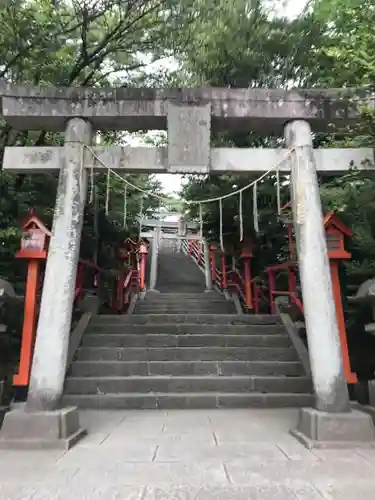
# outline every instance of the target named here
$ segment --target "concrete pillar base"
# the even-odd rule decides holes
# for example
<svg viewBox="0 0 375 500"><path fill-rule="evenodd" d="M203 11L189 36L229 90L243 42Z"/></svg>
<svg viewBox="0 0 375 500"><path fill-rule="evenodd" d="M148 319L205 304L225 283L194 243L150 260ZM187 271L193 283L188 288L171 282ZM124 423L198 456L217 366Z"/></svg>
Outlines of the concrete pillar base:
<svg viewBox="0 0 375 500"><path fill-rule="evenodd" d="M69 407L58 410L41 412L28 412L22 409L14 409L6 414L3 423L0 433L0 449L69 449L77 443L80 439L86 435L86 430L80 427L78 410L74 407Z"/></svg>
<svg viewBox="0 0 375 500"><path fill-rule="evenodd" d="M362 447L370 447L375 446L375 431L372 420L370 415L355 410L343 413L330 413L321 411L311 408L300 408L299 418L296 429L293 429L289 432L295 437L308 449L316 448L335 449L340 449Z"/></svg>
<svg viewBox="0 0 375 500"><path fill-rule="evenodd" d="M363 412L367 414L371 417L374 424L375 426L375 407L368 405L362 405L357 402L353 402L352 401L351 406L353 409L353 410L357 410Z"/></svg>
<svg viewBox="0 0 375 500"><path fill-rule="evenodd" d="M98 296L94 295L88 295L86 296L85 296L81 304L80 305L80 309L84 312L89 312L95 314L97 314L100 308L100 300Z"/></svg>
<svg viewBox="0 0 375 500"><path fill-rule="evenodd" d="M375 380L370 380L368 381L369 399L369 403L371 407L375 408Z"/></svg>
<svg viewBox="0 0 375 500"><path fill-rule="evenodd" d="M8 408L9 407L1 406L0 406L0 428L1 428L6 412L7 414Z"/></svg>

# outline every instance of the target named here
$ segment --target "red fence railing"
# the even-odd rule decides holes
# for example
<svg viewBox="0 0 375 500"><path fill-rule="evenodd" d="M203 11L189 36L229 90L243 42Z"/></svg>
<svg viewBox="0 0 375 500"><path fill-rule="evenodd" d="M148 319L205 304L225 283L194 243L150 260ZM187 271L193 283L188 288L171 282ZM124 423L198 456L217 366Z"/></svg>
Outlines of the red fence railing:
<svg viewBox="0 0 375 500"><path fill-rule="evenodd" d="M243 272L237 267L232 264L227 265L227 255L212 245L210 248L210 266L212 282L214 286L221 290L229 290L237 295L245 308L249 311L260 312L260 300L269 302L263 288L258 278L252 279L249 271L247 276L245 270ZM182 246L185 251L196 263L199 267L204 268L206 264L204 255L202 242L198 240L184 240ZM219 265L218 267L216 256L219 252ZM247 265L248 272L250 267Z"/></svg>
<svg viewBox="0 0 375 500"><path fill-rule="evenodd" d="M273 265L266 268L266 272L268 276L268 283L269 295L270 311L273 315L277 312L275 299L280 296L288 297L291 303L297 306L303 314L303 304L297 293L297 280L298 266L296 262L288 262L286 263ZM282 273L287 275L287 289L277 289L276 285L277 277Z"/></svg>

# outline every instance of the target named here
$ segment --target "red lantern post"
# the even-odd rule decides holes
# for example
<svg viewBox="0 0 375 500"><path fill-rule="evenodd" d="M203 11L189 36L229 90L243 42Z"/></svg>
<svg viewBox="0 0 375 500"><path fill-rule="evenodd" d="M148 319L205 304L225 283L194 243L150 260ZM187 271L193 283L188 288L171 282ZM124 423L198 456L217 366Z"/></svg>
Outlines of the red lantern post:
<svg viewBox="0 0 375 500"><path fill-rule="evenodd" d="M139 251L140 255L140 289L141 291L145 290L146 269L146 264L148 251L148 247L144 241L142 241L140 245Z"/></svg>
<svg viewBox="0 0 375 500"><path fill-rule="evenodd" d="M212 283L215 284L216 282L216 269L215 256L215 252L217 248L216 245L212 244L209 247L210 260L211 274Z"/></svg>
<svg viewBox="0 0 375 500"><path fill-rule="evenodd" d="M51 233L35 214L32 209L29 215L22 227L24 234L21 240L21 250L16 254L16 258L26 259L28 264L23 325L22 334L20 359L18 372L13 379L14 386L27 386L29 382L36 332L38 309L37 298L39 290L40 274L40 264L45 261L47 257L48 246Z"/></svg>
<svg viewBox="0 0 375 500"><path fill-rule="evenodd" d="M330 265L333 293L335 302L337 319L340 337L344 368L347 382L353 384L357 382L356 374L351 371L350 361L347 341L346 328L342 301L341 288L339 274L339 267L341 262L351 258L351 254L345 250L345 237L349 237L353 235L350 229L342 223L334 213L330 212L324 217L324 225L326 234L328 254Z"/></svg>
<svg viewBox="0 0 375 500"><path fill-rule="evenodd" d="M221 250L220 253L220 257L221 277L222 277L221 286L222 290L226 290L227 288L227 281L226 262L226 252L223 250Z"/></svg>
<svg viewBox="0 0 375 500"><path fill-rule="evenodd" d="M245 297L246 305L249 309L253 309L252 289L251 276L251 261L253 257L253 247L250 241L243 243L243 247L240 256L243 260L244 268L244 275Z"/></svg>

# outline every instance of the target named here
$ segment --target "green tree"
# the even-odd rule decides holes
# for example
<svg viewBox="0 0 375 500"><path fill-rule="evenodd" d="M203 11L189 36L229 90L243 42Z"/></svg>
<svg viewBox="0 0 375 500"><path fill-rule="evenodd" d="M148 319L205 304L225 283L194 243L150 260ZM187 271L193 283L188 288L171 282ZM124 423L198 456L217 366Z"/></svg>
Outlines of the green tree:
<svg viewBox="0 0 375 500"><path fill-rule="evenodd" d="M52 2L47 0L30 0L26 2L11 0L0 6L0 77L3 83L18 83L23 84L93 86L114 84L126 86L146 80L146 68L149 61L169 56L177 43L181 29L193 21L196 11L193 1L128 0L124 1L113 0L97 1L81 0ZM44 220L51 222L56 192L56 176L51 174L27 176L23 175L15 176L0 172L0 275L17 280L19 276L18 265L14 263L14 254L19 243L19 224L29 205L34 205ZM82 250L86 252L93 233L100 237L108 248L116 237L123 238L120 193L124 188L120 180L112 180L111 195L111 208L109 217L103 217L104 199L106 191L106 175L98 175L97 180L97 204L88 208ZM52 134L45 131L31 132L18 132L5 123L0 121L0 162L6 146L62 144L61 134ZM135 218L139 209L139 196L134 189L129 189L128 219L131 232L136 227ZM147 190L161 190L151 177L145 176L135 177L131 175L130 180ZM107 144L122 140L120 134L106 134ZM146 199L145 208L154 202Z"/></svg>
<svg viewBox="0 0 375 500"><path fill-rule="evenodd" d="M202 21L204 29L199 30L200 35L182 60L182 77L207 85L255 87L290 87L356 87L373 89L375 79L374 48L375 9L372 1L346 0L317 0L310 2L299 18L293 20L280 17L268 10L259 2L253 3L239 0L231 3L218 2L222 13L219 19L206 19ZM338 208L342 216L353 228L353 266L363 265L368 267L374 256L370 250L374 237L371 225L363 221L371 219L372 205L369 201L374 191L374 179L370 173L362 174L355 170L338 179L321 179L323 201L327 209ZM285 229L278 221L275 213L274 180L270 180L259 185L260 233L259 243L262 260L269 259L269 263L285 255ZM372 145L375 133L373 111L364 109L362 120L354 130L336 130L331 134L321 134L314 138L315 146L336 147ZM188 180L183 196L205 198L217 193L223 194L233 190L233 185L247 184L252 178L240 179L230 176L211 176L203 181L194 176ZM243 147L276 146L281 144L280 138L270 137L259 137L253 134L227 134L214 137L216 144ZM238 199L231 204L226 202L225 214L227 222L225 233L235 239L238 235ZM205 216L207 233L214 239L218 239L219 215L217 206L209 205L206 209ZM246 231L252 232L252 208L251 192L243 196L247 214ZM284 201L288 200L288 190L286 186L283 190ZM269 248L268 241L272 242L273 251L264 251Z"/></svg>

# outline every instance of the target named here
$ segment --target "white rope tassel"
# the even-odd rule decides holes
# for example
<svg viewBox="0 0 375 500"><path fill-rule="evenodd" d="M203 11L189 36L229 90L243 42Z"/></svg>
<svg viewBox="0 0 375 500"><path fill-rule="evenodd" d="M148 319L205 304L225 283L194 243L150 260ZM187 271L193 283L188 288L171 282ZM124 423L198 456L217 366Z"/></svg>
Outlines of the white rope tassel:
<svg viewBox="0 0 375 500"><path fill-rule="evenodd" d="M281 163L285 161L285 159L290 157L291 153L296 150L294 148L288 151L288 154L274 165L267 171L260 176L256 181L252 181L247 185L234 191L218 197L200 200L187 200L183 202L180 200L166 198L155 193L145 190L125 179L119 174L105 163L95 152L90 146L85 145L84 147L88 149L95 160L101 165L111 172L112 175L136 190L137 191L142 193L146 196L149 196L171 206L180 206L183 204L194 206L195 205L211 203L229 198L249 189L256 183L267 177L270 173L275 171Z"/></svg>
<svg viewBox="0 0 375 500"><path fill-rule="evenodd" d="M243 241L243 195L242 197L243 192L241 191L239 194L239 214L240 232L240 242Z"/></svg>
<svg viewBox="0 0 375 500"><path fill-rule="evenodd" d="M296 176L297 179L296 186L297 189L293 190L293 184L291 184L294 201L292 204L293 210L295 206L296 216L296 225L304 223L306 214L305 211L304 199L301 196L301 192L298 188L298 184L299 185L303 182L303 178L301 178L300 163L300 159L298 150L293 153L295 154Z"/></svg>
<svg viewBox="0 0 375 500"><path fill-rule="evenodd" d="M143 189L136 185L128 181L125 181L131 187L147 196L151 196L152 198L161 200L163 203L168 204L172 206L179 206L183 204L194 205L198 205L201 203L211 203L217 201L221 198L222 199L226 199L233 196L237 195L240 191L244 191L251 188L254 184L254 182L258 182L267 177L271 172L275 171L276 167L283 162L287 158L283 158L267 171L264 173L255 181L250 182L247 186L238 189L230 193L218 197L200 200L187 200L182 203L181 200L171 199L167 198ZM123 177L105 163L100 158L91 147L86 145L85 147L90 151L92 155L100 165L103 165L106 169L111 171L112 175L124 181L124 180ZM286 157L289 157L294 148L289 150Z"/></svg>
<svg viewBox="0 0 375 500"><path fill-rule="evenodd" d="M223 232L223 203L221 198L219 201L220 225L220 246L222 251L224 251Z"/></svg>
<svg viewBox="0 0 375 500"><path fill-rule="evenodd" d="M276 181L277 199L277 212L280 217L281 214L281 194L280 177L280 173L279 166L277 166L276 173Z"/></svg>
<svg viewBox="0 0 375 500"><path fill-rule="evenodd" d="M202 204L199 204L199 217L200 231L200 235L201 241L203 238L203 209Z"/></svg>
<svg viewBox="0 0 375 500"><path fill-rule="evenodd" d="M85 157L85 146L82 142L81 144L80 167L79 181L81 198L81 203L85 203L87 189L87 185L84 185L84 175L85 161L84 163Z"/></svg>
<svg viewBox="0 0 375 500"><path fill-rule="evenodd" d="M123 228L126 229L127 225L127 185L125 182L124 189L124 198L123 215Z"/></svg>
<svg viewBox="0 0 375 500"><path fill-rule="evenodd" d="M105 210L105 214L108 215L109 211L109 205L110 187L110 178L111 172L109 168L107 171L107 176L106 191Z"/></svg>
<svg viewBox="0 0 375 500"><path fill-rule="evenodd" d="M259 233L259 221L258 212L257 193L257 182L255 182L253 186L253 217L254 229L256 233Z"/></svg>
<svg viewBox="0 0 375 500"><path fill-rule="evenodd" d="M142 227L143 209L144 201L143 196L142 196L140 200L140 207L139 224L139 241L141 238Z"/></svg>
<svg viewBox="0 0 375 500"><path fill-rule="evenodd" d="M89 203L91 204L93 203L94 195L94 171L93 167L91 167L90 172L90 190Z"/></svg>

